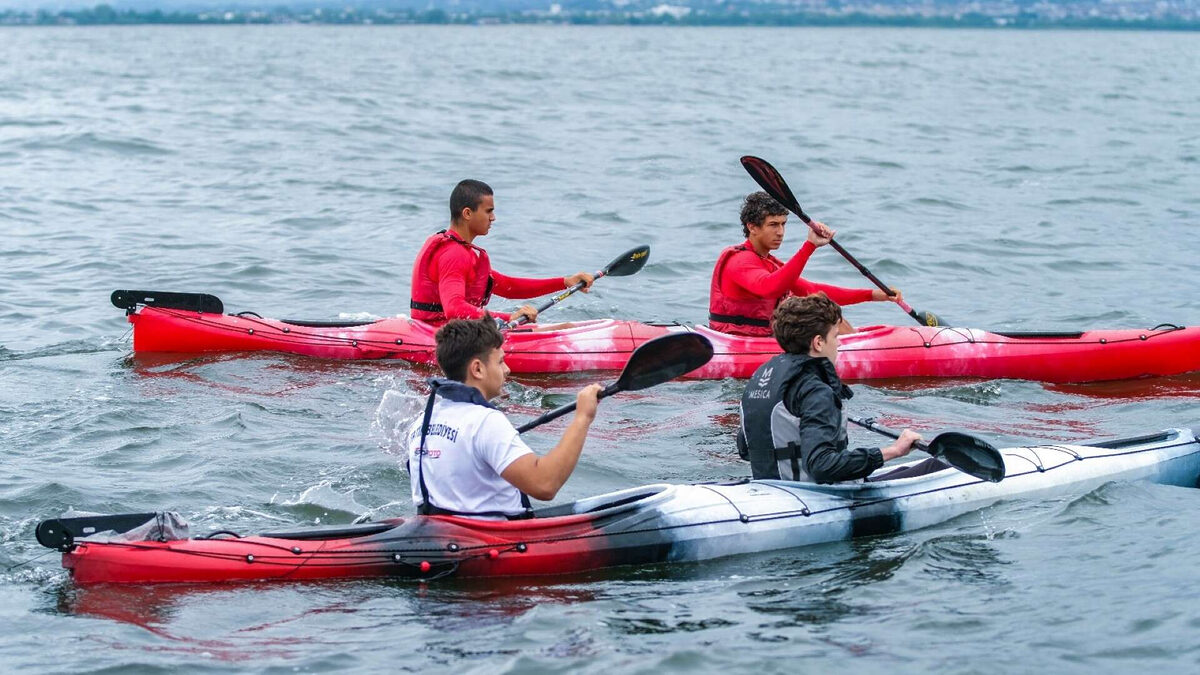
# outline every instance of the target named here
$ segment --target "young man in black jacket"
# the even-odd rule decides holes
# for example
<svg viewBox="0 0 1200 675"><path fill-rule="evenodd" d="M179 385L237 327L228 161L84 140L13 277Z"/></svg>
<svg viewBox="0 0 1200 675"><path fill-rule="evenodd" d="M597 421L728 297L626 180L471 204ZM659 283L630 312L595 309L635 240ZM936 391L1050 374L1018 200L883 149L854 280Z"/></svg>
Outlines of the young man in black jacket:
<svg viewBox="0 0 1200 675"><path fill-rule="evenodd" d="M773 334L785 353L771 359L757 370L748 384L741 401L741 428L738 435L738 447L743 457L751 461L753 479L778 479L822 483L833 483L864 479L888 460L907 455L921 436L906 428L898 440L885 448L849 448L843 402L852 396L851 390L841 382L834 368L839 341L837 329L842 317L840 306L821 293L812 296L787 298L775 310L772 321ZM940 468L931 466L915 472L905 470L906 474L917 475Z"/></svg>

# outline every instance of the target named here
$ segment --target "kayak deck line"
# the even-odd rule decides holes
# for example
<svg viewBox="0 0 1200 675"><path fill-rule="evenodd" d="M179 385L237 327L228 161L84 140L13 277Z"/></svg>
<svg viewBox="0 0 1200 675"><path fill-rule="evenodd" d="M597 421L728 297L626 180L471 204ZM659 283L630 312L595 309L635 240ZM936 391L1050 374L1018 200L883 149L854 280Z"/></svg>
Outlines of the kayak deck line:
<svg viewBox="0 0 1200 675"><path fill-rule="evenodd" d="M1034 338L1018 337L1021 345L1060 345L1067 344L1083 346L1095 346L1116 345L1132 342L1145 342L1151 339L1186 329L1183 327L1175 327L1167 329L1149 329L1139 335L1115 338L1097 337L1087 340L1082 339L1090 331L1083 331L1051 337L1049 336ZM924 341L923 348L930 349L959 346L962 342L933 342L944 333L949 332L959 336L969 345L1010 345L1012 340L999 340L975 337L971 332L977 329L965 329L949 327L938 327L933 339L926 339L919 328L903 326ZM840 347L839 353L862 351L881 351L911 349L914 345L895 345L897 346L864 348ZM989 333L993 335L1011 338L1010 334L1000 333Z"/></svg>
<svg viewBox="0 0 1200 675"><path fill-rule="evenodd" d="M289 342L299 345L306 344L305 340L343 344L354 346L361 344L367 344L383 349L390 349L405 344L402 338L381 339L366 337L350 337L328 334L280 329L261 317L252 318L239 315L223 315L237 318L256 325L260 330L277 331L278 335L273 335L272 339L282 342ZM205 320L203 314L167 309L156 308L156 310L180 320L232 333L254 333L255 328L250 328ZM323 326L328 328L341 327L357 327L368 326L380 323L383 319L346 326ZM320 327L314 321L304 327ZM281 322L291 325L304 325L291 322ZM393 350L398 353L408 350Z"/></svg>

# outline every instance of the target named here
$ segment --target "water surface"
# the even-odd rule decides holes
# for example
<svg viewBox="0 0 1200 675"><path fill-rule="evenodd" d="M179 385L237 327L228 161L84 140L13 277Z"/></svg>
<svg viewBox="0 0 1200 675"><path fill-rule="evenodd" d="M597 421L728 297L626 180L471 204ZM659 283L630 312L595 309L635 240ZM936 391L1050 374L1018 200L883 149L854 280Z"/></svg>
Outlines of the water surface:
<svg viewBox="0 0 1200 675"><path fill-rule="evenodd" d="M445 224L448 190L462 177L482 178L497 188L498 224L484 242L502 272L535 276L592 270L638 242L653 245L651 263L636 277L606 280L553 310L560 319L603 317L703 321L712 262L722 246L739 242L738 201L754 187L736 158L756 153L778 166L809 213L838 229L841 243L918 307L978 328L1034 330L1200 323L1195 277L1200 199L1200 37L1192 34L831 29L712 29L517 27L301 27L0 29L0 435L7 469L0 477L0 565L24 564L0 575L0 654L9 668L47 671L403 671L788 672L1194 671L1200 663L1200 613L1194 601L1197 491L1120 483L1047 501L1004 503L924 531L673 568L627 569L567 580L416 585L383 581L218 587L76 588L33 538L35 522L72 508L108 512L177 509L202 533L407 514L408 479L399 466L394 432L418 404L426 371L395 363L336 363L273 355L133 360L125 320L106 298L117 287L217 293L230 310L315 319L404 313L413 257L422 238ZM897 382L858 387L855 410L921 429L968 428L1001 444L1082 440L1200 424L1200 378L1186 377L1054 388L1030 382ZM676 383L606 401L563 500L649 482L731 479L749 472L732 450L739 382ZM509 386L506 410L520 420L566 401L589 377L524 379ZM866 283L830 250L821 250L808 266L810 278L857 287ZM906 322L894 306L851 307L856 325ZM549 449L561 424L531 434L535 448ZM794 223L784 253L803 239Z"/></svg>

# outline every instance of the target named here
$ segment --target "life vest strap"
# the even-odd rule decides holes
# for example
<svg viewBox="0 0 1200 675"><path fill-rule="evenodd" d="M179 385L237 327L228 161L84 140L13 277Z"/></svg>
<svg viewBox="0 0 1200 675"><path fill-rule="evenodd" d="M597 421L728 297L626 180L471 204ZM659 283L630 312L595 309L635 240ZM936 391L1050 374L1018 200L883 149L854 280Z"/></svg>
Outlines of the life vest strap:
<svg viewBox="0 0 1200 675"><path fill-rule="evenodd" d="M709 322L718 322L739 325L768 328L770 327L770 321L765 319L759 319L742 316L721 314L709 312Z"/></svg>
<svg viewBox="0 0 1200 675"><path fill-rule="evenodd" d="M435 400L443 381L433 378L430 382L431 390L427 400L422 421L418 451L419 486L423 502L417 507L418 515L446 515L464 517L503 517L510 520L526 519L534 517L530 498L525 492L519 491L523 512L515 516L495 511L472 513L455 511L438 507L432 504L423 471L423 458L426 452L426 440ZM481 398L469 401L478 405L480 400L485 407L493 407ZM476 389L473 396L481 396ZM449 386L454 387L456 383L451 382Z"/></svg>
<svg viewBox="0 0 1200 675"><path fill-rule="evenodd" d="M423 311L438 313L443 313L445 308L439 303L433 303L419 302L415 300L410 300L410 308Z"/></svg>
<svg viewBox="0 0 1200 675"><path fill-rule="evenodd" d="M789 442L786 446L773 448L773 453L775 457L776 461L790 460L792 472L792 480L800 480L801 472L800 461L802 458L802 453L799 445L794 442Z"/></svg>

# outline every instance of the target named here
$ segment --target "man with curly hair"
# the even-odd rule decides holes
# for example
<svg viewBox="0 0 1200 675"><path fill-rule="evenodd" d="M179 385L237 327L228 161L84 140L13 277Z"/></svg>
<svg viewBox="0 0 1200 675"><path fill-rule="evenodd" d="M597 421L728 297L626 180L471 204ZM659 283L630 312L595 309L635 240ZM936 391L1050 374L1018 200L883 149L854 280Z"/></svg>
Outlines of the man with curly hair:
<svg viewBox="0 0 1200 675"><path fill-rule="evenodd" d="M821 292L842 306L869 301L902 301L900 291L893 297L878 289L851 289L812 282L800 277L806 263L815 250L831 241L836 232L822 223L814 222L803 245L786 264L771 254L782 246L788 211L767 193L760 191L746 196L741 211L741 220L746 241L723 250L714 268L710 289L709 323L713 329L730 334L765 337L771 335L770 318L778 303L790 295L805 296ZM853 328L843 321L842 333L853 332Z"/></svg>
<svg viewBox="0 0 1200 675"><path fill-rule="evenodd" d="M853 396L851 390L841 382L835 370L838 342L838 325L842 318L840 306L823 293L802 297L790 297L781 302L773 314L773 332L784 353L764 363L752 377L741 399L741 426L738 436L739 453L751 462L753 479L777 479L822 483L832 483L865 479L889 460L907 455L921 436L906 428L898 440L884 448L850 448L842 404ZM949 467L932 458L915 465L902 467L870 480L880 480L925 474Z"/></svg>

